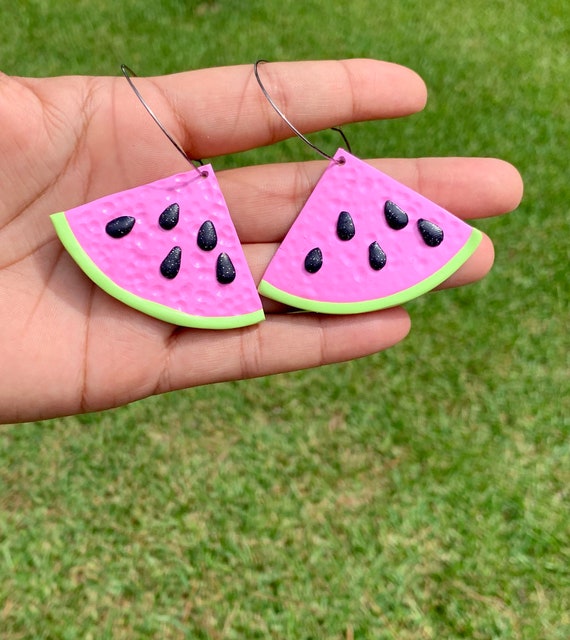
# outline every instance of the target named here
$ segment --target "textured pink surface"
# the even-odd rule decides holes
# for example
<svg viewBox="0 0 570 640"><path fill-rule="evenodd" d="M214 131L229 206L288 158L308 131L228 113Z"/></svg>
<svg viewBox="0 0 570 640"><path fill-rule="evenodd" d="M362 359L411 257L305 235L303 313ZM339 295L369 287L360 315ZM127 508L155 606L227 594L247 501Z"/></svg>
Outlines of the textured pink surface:
<svg viewBox="0 0 570 640"><path fill-rule="evenodd" d="M138 296L193 315L218 317L244 314L259 310L261 303L220 188L211 166L207 165L200 169L209 173L206 179L193 170L105 197L65 212L66 218L77 240L99 269L121 287ZM169 281L160 274L160 264L174 246L182 247L181 269L177 277ZM133 230L123 238L111 238L105 231L106 223L124 214L137 218ZM236 279L230 284L219 284L216 279L216 259L221 252L227 252L236 270ZM206 220L213 221L218 239L216 249L204 252L197 246L196 239L200 226ZM158 226L158 219L163 210L174 202L180 205L180 218L176 228L167 231Z"/></svg>
<svg viewBox="0 0 570 640"><path fill-rule="evenodd" d="M345 157L346 163L341 165L331 162L291 228L262 278L275 287L292 295L325 302L356 302L381 298L400 292L420 282L445 265L463 246L471 234L472 228L442 208L340 148L334 158ZM417 221L420 217L429 220L444 230L444 240L438 247L429 247L425 244L417 227ZM384 205L387 200L393 201L409 215L408 226L400 231L389 228L384 215ZM345 241L338 238L336 231L338 216L341 211L348 211L354 221L356 232L353 240ZM373 270L368 263L368 246L376 240L387 255L387 265L380 271ZM317 273L309 274L303 266L306 253L318 246L323 254L323 266Z"/></svg>

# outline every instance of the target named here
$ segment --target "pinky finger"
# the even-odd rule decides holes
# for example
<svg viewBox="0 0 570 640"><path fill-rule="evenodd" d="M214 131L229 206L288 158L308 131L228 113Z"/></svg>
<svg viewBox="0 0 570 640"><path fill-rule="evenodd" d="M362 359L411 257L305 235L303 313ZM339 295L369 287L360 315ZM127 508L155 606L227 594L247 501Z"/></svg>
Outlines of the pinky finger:
<svg viewBox="0 0 570 640"><path fill-rule="evenodd" d="M475 252L469 258L459 269L440 285L436 289L444 289L468 285L482 279L492 268L495 256L493 243L487 235L483 234L482 241Z"/></svg>
<svg viewBox="0 0 570 640"><path fill-rule="evenodd" d="M169 372L162 380L168 380L168 388L158 388L157 393L202 384L255 377L315 367L358 358L389 348L405 338L411 328L408 313L400 307L382 311L352 316L331 316L316 314L273 315L261 324L236 331L219 333L189 331L180 333L175 341L170 343Z"/></svg>

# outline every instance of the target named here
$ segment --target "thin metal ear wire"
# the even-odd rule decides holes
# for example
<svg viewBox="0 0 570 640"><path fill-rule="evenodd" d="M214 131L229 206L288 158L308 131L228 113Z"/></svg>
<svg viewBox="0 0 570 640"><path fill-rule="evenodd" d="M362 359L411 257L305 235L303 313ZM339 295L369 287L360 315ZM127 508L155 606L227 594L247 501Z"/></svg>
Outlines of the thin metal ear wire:
<svg viewBox="0 0 570 640"><path fill-rule="evenodd" d="M352 149L349 141L346 135L343 130L339 127L331 127L331 130L337 132L342 138L345 144L346 150L350 153L352 154Z"/></svg>
<svg viewBox="0 0 570 640"><path fill-rule="evenodd" d="M128 82L131 88L143 106L164 134L176 149L193 168L199 173L201 177L208 177L208 172L199 168L203 164L201 160L195 161L191 159L183 149L176 141L168 131L146 102L137 88L132 79L132 77L137 77L137 74L125 64L121 64L121 72Z"/></svg>
<svg viewBox="0 0 570 640"><path fill-rule="evenodd" d="M335 162L340 165L344 164L344 158L336 158L330 155L325 152L312 142L303 134L298 130L275 103L261 80L258 65L269 62L264 59L259 59L254 64L254 74L260 88L271 106L295 134L297 136L311 148L325 158ZM344 141L348 151L351 152L350 144L344 132L338 127L332 127L331 129L339 133Z"/></svg>

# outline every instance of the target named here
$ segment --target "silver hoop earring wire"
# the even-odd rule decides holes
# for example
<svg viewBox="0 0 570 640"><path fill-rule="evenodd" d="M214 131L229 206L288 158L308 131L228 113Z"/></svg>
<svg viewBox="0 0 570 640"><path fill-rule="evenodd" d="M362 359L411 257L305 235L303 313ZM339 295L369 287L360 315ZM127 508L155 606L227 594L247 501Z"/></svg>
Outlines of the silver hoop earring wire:
<svg viewBox="0 0 570 640"><path fill-rule="evenodd" d="M137 77L137 74L125 64L121 64L121 72L128 82L131 88L148 113L164 134L176 149L193 168L198 172L201 177L207 177L208 172L200 168L203 163L200 161L193 161L167 130L160 120L146 102L131 78Z"/></svg>
<svg viewBox="0 0 570 640"><path fill-rule="evenodd" d="M276 112L294 133L298 137L311 148L323 157L332 161L338 164L344 164L344 158L336 158L328 154L313 143L303 134L299 131L275 103L260 78L259 69L260 64L269 63L264 59L259 59L254 64L254 74L260 88L268 102ZM348 151L351 152L350 145L343 131L338 127L332 127L332 129L340 134L344 141Z"/></svg>

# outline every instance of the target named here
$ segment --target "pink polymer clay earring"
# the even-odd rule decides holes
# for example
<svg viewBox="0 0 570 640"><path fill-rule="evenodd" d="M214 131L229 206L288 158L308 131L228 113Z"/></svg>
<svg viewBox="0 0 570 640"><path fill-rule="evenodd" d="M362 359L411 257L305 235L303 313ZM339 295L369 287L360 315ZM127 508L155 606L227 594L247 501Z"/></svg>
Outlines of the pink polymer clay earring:
<svg viewBox="0 0 570 640"><path fill-rule="evenodd" d="M121 65L122 73L145 108L174 146L192 166L192 170L100 198L91 202L51 216L56 231L66 249L79 266L95 283L109 294L129 306L155 318L180 326L209 329L229 329L254 324L264 319L261 302L227 206L212 167L194 163L170 135L143 99L132 80L133 72L125 65Z"/></svg>
<svg viewBox="0 0 570 640"><path fill-rule="evenodd" d="M333 314L353 314L377 310L402 304L431 290L453 274L474 253L483 235L449 212L343 149L338 149L334 156L329 156L307 139L287 118L275 104L260 79L258 64L266 61L260 60L254 64L254 73L261 89L271 105L298 137L331 162L328 166L266 269L258 289L262 295L302 310Z"/></svg>

